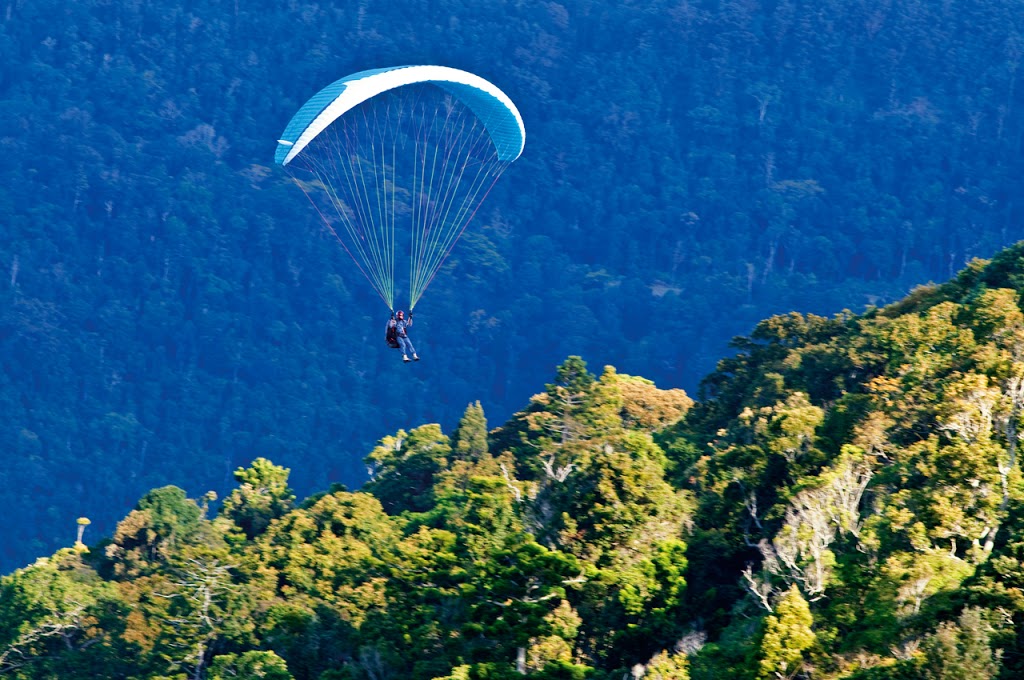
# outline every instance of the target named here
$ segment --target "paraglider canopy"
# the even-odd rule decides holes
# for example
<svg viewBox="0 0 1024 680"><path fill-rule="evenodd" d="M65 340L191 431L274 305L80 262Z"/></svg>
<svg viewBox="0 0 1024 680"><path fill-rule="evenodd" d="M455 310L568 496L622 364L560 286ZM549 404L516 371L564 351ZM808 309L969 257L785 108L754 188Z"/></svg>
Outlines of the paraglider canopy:
<svg viewBox="0 0 1024 680"><path fill-rule="evenodd" d="M443 66L419 65L367 70L350 75L327 86L311 98L292 118L278 143L274 161L285 166L329 125L357 105L383 92L415 83L431 83L443 88L468 106L481 121L489 133L500 160L511 162L517 159L525 146L525 127L519 112L507 95L487 80L465 71Z"/></svg>
<svg viewBox="0 0 1024 680"><path fill-rule="evenodd" d="M396 243L409 257L410 310L415 305L503 170L523 152L526 132L520 113L507 95L487 80L468 72L444 66L422 65L366 70L338 80L311 97L290 120L278 142L274 160L289 171L317 209L330 233L335 236L389 307L394 310Z"/></svg>

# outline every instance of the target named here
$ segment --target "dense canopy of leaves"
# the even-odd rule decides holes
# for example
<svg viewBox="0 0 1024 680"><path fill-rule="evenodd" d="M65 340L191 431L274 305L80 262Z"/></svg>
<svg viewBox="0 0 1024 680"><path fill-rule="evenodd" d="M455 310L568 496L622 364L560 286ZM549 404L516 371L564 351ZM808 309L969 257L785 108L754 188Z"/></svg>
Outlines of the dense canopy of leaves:
<svg viewBox="0 0 1024 680"><path fill-rule="evenodd" d="M0 579L0 673L15 678L60 677L347 679L593 678L740 679L1012 678L1024 667L1024 484L1018 454L1024 404L1024 248L1024 243L970 266L947 284L919 289L896 305L828 319L791 313L765 320L703 384L701 401L607 367L597 376L575 355L558 366L552 381L500 427L489 430L482 406L472 402L450 435L431 423L385 437L365 456L373 477L362 492L335 486L295 505L286 470L262 458L234 473L238 484L213 518L210 496L194 501L173 485L152 490L119 524L111 539L89 548L79 543Z"/></svg>
<svg viewBox="0 0 1024 680"><path fill-rule="evenodd" d="M547 677L580 677L594 668L618 669L638 654L651 657L677 636L686 586L685 532L692 503L668 482L666 456L653 441L653 430L679 421L693 402L680 390L659 390L653 383L607 369L598 380L576 356L559 367L555 382L507 425L489 434L481 404L470 403L451 438L436 423L386 437L365 457L374 475L364 491L352 493L336 487L295 505L288 484L289 471L262 458L234 473L237 484L213 519L208 497L196 502L172 485L148 492L118 526L112 540L90 549L81 544L0 579L0 621L7 624L0 642L0 673L16 677L85 677L109 655L119 660L109 673L148 678L277 678L493 677L529 673ZM549 422L572 423L564 441L549 437ZM661 664L685 669L685 659L663 655ZM513 447L496 446L512 432L524 437ZM570 395L569 406L551 396Z"/></svg>

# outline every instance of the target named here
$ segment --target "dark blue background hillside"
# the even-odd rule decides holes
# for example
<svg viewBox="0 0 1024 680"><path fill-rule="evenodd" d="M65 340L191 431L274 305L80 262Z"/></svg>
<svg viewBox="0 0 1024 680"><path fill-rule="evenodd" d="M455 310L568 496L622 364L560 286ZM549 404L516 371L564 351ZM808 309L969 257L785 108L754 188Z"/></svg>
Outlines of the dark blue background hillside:
<svg viewBox="0 0 1024 680"><path fill-rule="evenodd" d="M768 314L793 309L826 313L889 301L916 284L947 277L971 257L989 255L1020 236L1024 89L1018 81L1024 49L1018 3L1007 0L938 3L784 2L415 2L303 3L9 0L0 11L0 501L8 514L0 532L0 571L72 542L78 515L90 516L104 533L146 489L174 482L195 495L226 487L232 471L260 454L291 468L300 495L338 480L354 486L363 480L361 460L378 437L431 420L451 428L469 400L481 399L493 425L521 406L569 353L689 390L726 350L727 340ZM304 197L272 163L275 141L291 115L317 89L350 71L407 63L441 63L478 73L504 89L521 109L527 128L526 153L507 172L418 308L414 337L425 361L408 368L382 342L386 311L342 251L323 235Z"/></svg>

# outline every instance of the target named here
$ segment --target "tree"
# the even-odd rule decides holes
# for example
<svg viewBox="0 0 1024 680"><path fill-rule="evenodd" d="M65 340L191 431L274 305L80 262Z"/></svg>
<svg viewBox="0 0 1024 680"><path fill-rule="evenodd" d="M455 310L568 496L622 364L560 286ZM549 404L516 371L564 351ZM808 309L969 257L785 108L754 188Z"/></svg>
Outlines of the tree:
<svg viewBox="0 0 1024 680"><path fill-rule="evenodd" d="M548 481L563 482L577 465L572 456L573 444L589 438L590 434L583 414L595 379L586 369L586 363L578 356L572 356L558 367L555 382L546 385L546 391L531 398L532 406L522 417L527 426L526 441L539 451L538 461Z"/></svg>
<svg viewBox="0 0 1024 680"><path fill-rule="evenodd" d="M371 478L364 489L378 498L387 512L397 514L404 511L423 512L432 507L435 475L447 467L451 448L449 438L442 433L439 425L431 424L418 427L407 433L401 429L396 435L383 438L365 459L370 469Z"/></svg>
<svg viewBox="0 0 1024 680"><path fill-rule="evenodd" d="M82 552L66 548L50 558L42 558L31 566L0 578L0 675L13 674L17 677L69 676L73 673L88 673L88 668L94 665L96 677L111 678L124 673L126 660L118 661L118 654L126 651L114 637L119 619L128 612L114 585L104 581L89 567L82 562Z"/></svg>
<svg viewBox="0 0 1024 680"><path fill-rule="evenodd" d="M821 598L828 586L836 558L830 548L837 537L847 533L857 537L861 527L860 506L862 497L873 475L859 451L849 448L836 463L794 496L787 509L784 524L772 540L763 539L758 546L764 558L764 570L772 576L781 578L784 582L801 588L813 601ZM771 608L764 588L758 584L748 568L745 577L752 591L766 608Z"/></svg>
<svg viewBox="0 0 1024 680"><path fill-rule="evenodd" d="M582 622L581 618L568 601L564 600L557 607L546 615L546 635L531 638L525 650L523 666L527 672L534 673L544 669L554 663L572 664L574 647Z"/></svg>
<svg viewBox="0 0 1024 680"><path fill-rule="evenodd" d="M758 678L768 679L796 677L803 665L804 652L815 643L815 635L811 628L813 620L809 607L797 588L794 584L781 598L770 615L766 617L758 654L759 659Z"/></svg>
<svg viewBox="0 0 1024 680"><path fill-rule="evenodd" d="M78 530L74 548L81 550L85 550L86 548L82 540L85 528L92 522L88 518L84 517L79 517L76 522L78 526Z"/></svg>
<svg viewBox="0 0 1024 680"><path fill-rule="evenodd" d="M964 678L984 680L995 677L999 671L999 652L993 653L990 645L991 627L985 619L984 612L977 608L967 608L962 611L957 622L943 622L924 644L925 657L924 676L930 680L949 680Z"/></svg>
<svg viewBox="0 0 1024 680"><path fill-rule="evenodd" d="M118 523L112 542L106 549L106 556L112 561L115 575L129 578L154 571L162 564L166 564L174 552L194 539L202 527L201 508L192 500L187 498L183 490L174 486L167 486L148 492L125 519Z"/></svg>
<svg viewBox="0 0 1024 680"><path fill-rule="evenodd" d="M290 469L275 465L265 458L256 458L249 468L238 468L234 474L239 486L225 499L221 514L234 523L247 539L251 540L265 531L271 521L282 516L292 508L295 496L287 485Z"/></svg>
<svg viewBox="0 0 1024 680"><path fill-rule="evenodd" d="M468 405L451 439L452 454L453 460L478 460L488 452L486 419L480 401Z"/></svg>
<svg viewBox="0 0 1024 680"><path fill-rule="evenodd" d="M678 389L661 390L656 387L653 381L644 378L616 373L612 367L608 366L601 378L602 382L614 381L623 399L621 415L624 427L648 430L652 432L672 425L679 421L693 405L693 400L688 397L685 391Z"/></svg>
<svg viewBox="0 0 1024 680"><path fill-rule="evenodd" d="M163 631L158 644L171 672L184 670L192 680L201 680L206 674L206 667L213 654L212 649L215 640L235 632L240 623L244 629L252 625L247 616L242 613L243 601L239 596L241 588L233 582L232 572L235 566L222 561L227 554L203 551L186 558L169 573L169 591L155 594L169 601L162 623Z"/></svg>
<svg viewBox="0 0 1024 680"><path fill-rule="evenodd" d="M210 665L208 676L209 680L293 680L293 676L289 673L286 663L272 651L249 651L241 654L226 654L215 657Z"/></svg>
<svg viewBox="0 0 1024 680"><path fill-rule="evenodd" d="M685 655L662 650L650 659L643 669L641 677L653 680L689 680L688 663Z"/></svg>
<svg viewBox="0 0 1024 680"><path fill-rule="evenodd" d="M321 604L340 613L350 625L358 625L383 604L387 570L400 537L397 523L386 514L377 499L366 493L337 492L320 497L308 508L295 509L270 526L256 541L255 549L260 569L270 569L279 593L290 601L315 609Z"/></svg>
<svg viewBox="0 0 1024 680"><path fill-rule="evenodd" d="M526 651L531 639L545 637L560 632L567 635L574 634L574 626L565 626L558 616L551 616L566 598L567 587L580 576L581 566L571 555L547 549L525 536L519 536L491 555L489 560L476 566L472 575L472 588L464 591L472 609L470 618L473 623L467 626L467 634L482 641L489 640L495 656L509 660L520 659L521 664L526 664Z"/></svg>

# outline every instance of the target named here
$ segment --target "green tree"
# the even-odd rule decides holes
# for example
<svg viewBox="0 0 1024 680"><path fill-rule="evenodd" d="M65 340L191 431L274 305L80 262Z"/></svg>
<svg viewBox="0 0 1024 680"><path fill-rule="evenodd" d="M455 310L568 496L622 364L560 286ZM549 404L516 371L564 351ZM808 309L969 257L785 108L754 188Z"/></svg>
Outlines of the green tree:
<svg viewBox="0 0 1024 680"><path fill-rule="evenodd" d="M451 449L449 438L442 433L439 425L430 424L418 427L407 433L401 429L396 435L383 438L365 459L371 470L371 478L364 488L378 498L386 511L391 514L398 514L404 511L423 512L433 506L433 486L436 474L447 467Z"/></svg>
<svg viewBox="0 0 1024 680"><path fill-rule="evenodd" d="M247 539L251 540L265 531L271 521L282 516L293 507L294 496L287 483L290 472L287 468L275 465L265 458L256 458L249 468L238 468L233 475L239 484L224 501L221 515L229 519L243 532Z"/></svg>
<svg viewBox="0 0 1024 680"><path fill-rule="evenodd" d="M642 677L652 680L689 680L688 664L685 655L663 650L651 658L645 666Z"/></svg>
<svg viewBox="0 0 1024 680"><path fill-rule="evenodd" d="M488 451L486 419L480 401L468 405L451 439L452 457L456 460L478 460Z"/></svg>
<svg viewBox="0 0 1024 680"><path fill-rule="evenodd" d="M471 605L470 623L465 628L467 636L474 640L476 645L489 649L491 659L511 661L518 659L521 666L526 663L526 652L531 639L545 637L560 632L571 636L575 627L563 625L557 616L551 616L567 597L567 588L578 581L582 568L573 556L547 549L523 535L494 553L488 561L476 564L471 577L471 587L464 589L463 595Z"/></svg>
<svg viewBox="0 0 1024 680"><path fill-rule="evenodd" d="M276 522L257 540L255 548L259 562L258 569L270 569L280 595L315 610L319 604L335 610L356 627L377 608L383 606L387 570L400 537L396 522L386 515L377 499L366 493L335 492L321 497L308 508L295 509Z"/></svg>
<svg viewBox="0 0 1024 680"><path fill-rule="evenodd" d="M226 548L217 551L201 550L184 556L168 573L165 583L155 583L156 587L150 595L166 600L166 606L154 611L153 618L160 628L160 635L155 644L156 655L165 663L168 672L184 671L192 678L202 678L220 640L246 641L253 626L242 587L234 582L233 573L235 566L225 561L228 557Z"/></svg>
<svg viewBox="0 0 1024 680"><path fill-rule="evenodd" d="M201 508L192 500L187 498L183 490L174 486L166 486L149 492L139 502L134 510L118 524L112 542L106 547L106 556L111 560L115 574L121 577L133 577L157 570L162 564L166 564L174 552L196 539L202 527Z"/></svg>
<svg viewBox="0 0 1024 680"><path fill-rule="evenodd" d="M990 645L992 628L985 618L985 613L977 608L967 608L961 612L957 622L943 622L924 644L925 660L922 675L930 680L949 680L964 678L983 680L995 677L999 671L999 652L993 652Z"/></svg>
<svg viewBox="0 0 1024 680"><path fill-rule="evenodd" d="M18 678L53 677L83 677L91 672L100 678L124 677L128 672L129 656L134 650L119 640L120 624L128 610L114 584L102 580L96 572L82 561L82 552L64 548L50 558L42 558L29 567L0 578L0 674Z"/></svg>
<svg viewBox="0 0 1024 680"><path fill-rule="evenodd" d="M435 504L430 513L430 521L457 535L462 549L473 559L486 559L491 552L525 529L522 513L516 507L522 503L522 498L518 501L509 486L517 487L500 473L503 465L506 471L514 466L507 457L497 462L488 455L477 464L457 460L450 469L440 474L434 487Z"/></svg>
<svg viewBox="0 0 1024 680"><path fill-rule="evenodd" d="M241 654L226 654L215 657L210 665L208 676L209 680L292 680L293 676L289 672L284 660L271 651L249 651Z"/></svg>
<svg viewBox="0 0 1024 680"><path fill-rule="evenodd" d="M766 617L758 652L759 663L758 670L758 678L793 678L801 671L804 663L804 654L815 642L815 635L811 628L813 619L808 605L794 584L779 600L772 613Z"/></svg>

